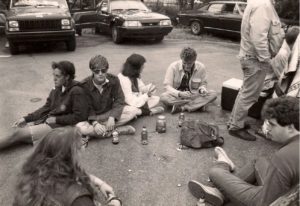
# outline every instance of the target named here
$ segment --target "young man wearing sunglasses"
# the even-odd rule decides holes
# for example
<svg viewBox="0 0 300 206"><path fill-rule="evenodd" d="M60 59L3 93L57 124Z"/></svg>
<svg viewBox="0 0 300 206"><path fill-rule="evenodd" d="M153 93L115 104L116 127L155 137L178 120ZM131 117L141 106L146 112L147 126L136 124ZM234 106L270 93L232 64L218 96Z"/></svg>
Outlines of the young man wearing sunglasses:
<svg viewBox="0 0 300 206"><path fill-rule="evenodd" d="M281 196L287 193L299 183L299 99L294 97L280 97L280 98L268 100L263 108L262 115L265 120L264 130L267 136L273 141L282 144L281 148L273 154L270 160L264 158L260 158L256 161L246 165L236 175L231 173L235 168L233 163L222 148L218 147L215 148L217 159L216 165L209 170L209 177L215 187L208 186L194 180L189 182L189 188L192 194L198 198L205 198L206 201L215 206L224 204L225 197L237 205L244 205L248 206L253 205L260 206L269 205Z"/></svg>
<svg viewBox="0 0 300 206"><path fill-rule="evenodd" d="M135 134L135 128L131 126L121 126L135 118L139 111L135 107L125 106L124 96L118 77L112 74L108 73L109 65L107 59L103 56L97 55L92 57L89 63L89 66L92 74L81 82L81 84L87 96L90 111L89 114L88 121L78 123L77 126L81 131L83 135L94 137L108 137L112 135L113 131L116 131L120 134Z"/></svg>

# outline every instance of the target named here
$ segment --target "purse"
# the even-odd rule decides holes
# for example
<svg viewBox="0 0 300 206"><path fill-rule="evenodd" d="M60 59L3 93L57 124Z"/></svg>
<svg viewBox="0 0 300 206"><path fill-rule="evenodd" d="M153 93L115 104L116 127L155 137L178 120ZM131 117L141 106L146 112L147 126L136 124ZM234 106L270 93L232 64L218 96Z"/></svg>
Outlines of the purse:
<svg viewBox="0 0 300 206"><path fill-rule="evenodd" d="M180 143L185 146L198 149L201 148L208 148L217 146L221 146L225 143L223 137L219 136L219 128L217 125L213 124L209 124L205 122L198 120L185 120L182 124L182 126L180 134Z"/></svg>

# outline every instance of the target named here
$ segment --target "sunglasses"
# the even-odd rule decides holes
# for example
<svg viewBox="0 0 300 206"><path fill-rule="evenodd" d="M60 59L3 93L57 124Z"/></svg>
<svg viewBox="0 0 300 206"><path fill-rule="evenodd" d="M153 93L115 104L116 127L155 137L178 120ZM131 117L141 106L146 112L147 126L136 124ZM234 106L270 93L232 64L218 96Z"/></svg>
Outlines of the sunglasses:
<svg viewBox="0 0 300 206"><path fill-rule="evenodd" d="M103 74L107 72L107 69L96 69L91 71L95 74L99 74L101 71L101 74Z"/></svg>

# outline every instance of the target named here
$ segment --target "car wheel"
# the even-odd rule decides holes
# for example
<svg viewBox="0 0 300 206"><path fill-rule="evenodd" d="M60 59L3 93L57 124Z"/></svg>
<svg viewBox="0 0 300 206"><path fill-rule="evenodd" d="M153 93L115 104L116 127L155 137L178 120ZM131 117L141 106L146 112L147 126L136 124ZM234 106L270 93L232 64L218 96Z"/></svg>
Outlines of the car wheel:
<svg viewBox="0 0 300 206"><path fill-rule="evenodd" d="M191 26L191 31L194 35L198 35L203 32L203 27L202 23L201 23L197 21L194 21L192 22L190 28Z"/></svg>
<svg viewBox="0 0 300 206"><path fill-rule="evenodd" d="M164 38L164 36L159 36L161 37L156 37L155 40L155 42L161 42Z"/></svg>
<svg viewBox="0 0 300 206"><path fill-rule="evenodd" d="M70 51L75 51L76 47L76 39L74 35L70 40L66 41L67 50Z"/></svg>
<svg viewBox="0 0 300 206"><path fill-rule="evenodd" d="M9 45L10 53L14 55L19 53L19 45L18 44L13 42L9 42Z"/></svg>
<svg viewBox="0 0 300 206"><path fill-rule="evenodd" d="M111 31L112 35L112 38L114 43L118 44L122 42L122 38L119 31L118 30L116 26L113 26L112 29L112 33Z"/></svg>

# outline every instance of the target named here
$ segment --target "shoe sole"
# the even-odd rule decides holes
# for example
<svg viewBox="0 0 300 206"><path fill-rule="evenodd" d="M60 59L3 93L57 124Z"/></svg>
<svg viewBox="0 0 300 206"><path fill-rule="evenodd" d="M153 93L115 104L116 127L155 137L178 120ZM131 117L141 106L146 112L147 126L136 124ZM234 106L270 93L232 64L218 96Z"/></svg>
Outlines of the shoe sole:
<svg viewBox="0 0 300 206"><path fill-rule="evenodd" d="M229 130L228 133L232 136L242 139L248 141L255 141L256 139L256 137L252 136L254 137L250 139L246 138L243 136L238 135L233 132L234 131ZM248 133L250 134L249 131Z"/></svg>
<svg viewBox="0 0 300 206"><path fill-rule="evenodd" d="M221 206L223 203L223 201L219 198L216 196L212 194L207 190L206 189L204 185L196 181L190 181L188 184L189 189L193 196L197 198L198 199L205 199L205 201L213 205L214 206Z"/></svg>

